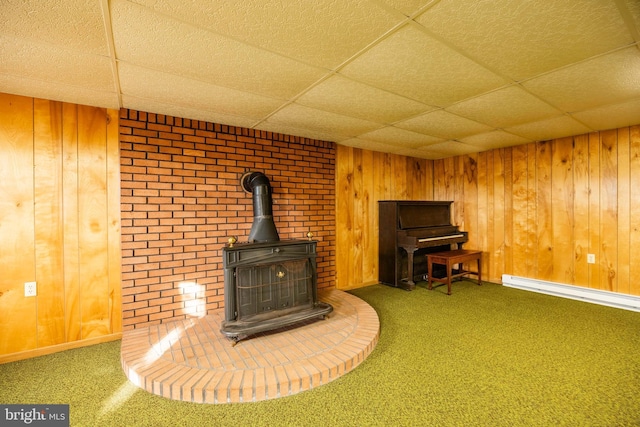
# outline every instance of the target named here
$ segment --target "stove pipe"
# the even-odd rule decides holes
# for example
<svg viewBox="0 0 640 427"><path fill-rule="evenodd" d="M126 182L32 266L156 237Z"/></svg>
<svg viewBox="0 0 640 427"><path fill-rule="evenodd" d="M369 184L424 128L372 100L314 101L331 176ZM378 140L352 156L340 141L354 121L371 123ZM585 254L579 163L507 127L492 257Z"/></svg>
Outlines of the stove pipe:
<svg viewBox="0 0 640 427"><path fill-rule="evenodd" d="M279 236L273 219L272 208L271 187L268 178L262 172L247 172L241 178L241 186L247 192L252 193L253 197L253 205L254 221L248 238L249 242L272 242L279 241Z"/></svg>

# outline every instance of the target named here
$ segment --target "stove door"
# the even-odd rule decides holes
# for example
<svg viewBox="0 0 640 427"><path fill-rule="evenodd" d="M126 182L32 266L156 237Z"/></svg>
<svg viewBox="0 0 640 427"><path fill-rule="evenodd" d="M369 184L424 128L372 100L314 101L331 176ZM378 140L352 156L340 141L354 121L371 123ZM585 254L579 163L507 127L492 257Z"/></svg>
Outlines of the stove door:
<svg viewBox="0 0 640 427"><path fill-rule="evenodd" d="M313 305L313 288L312 268L309 258L276 263L241 267L236 268L237 302L238 320L245 320L253 316L276 310L283 310L303 306Z"/></svg>

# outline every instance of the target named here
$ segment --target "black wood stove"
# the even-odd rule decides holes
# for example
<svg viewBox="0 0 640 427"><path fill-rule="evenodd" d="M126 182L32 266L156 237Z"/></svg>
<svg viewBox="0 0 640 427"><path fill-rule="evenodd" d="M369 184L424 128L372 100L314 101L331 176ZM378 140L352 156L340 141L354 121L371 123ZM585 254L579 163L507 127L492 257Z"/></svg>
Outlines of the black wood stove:
<svg viewBox="0 0 640 427"><path fill-rule="evenodd" d="M225 318L220 331L235 342L255 334L273 330L315 319L320 319L332 311L333 307L329 304L317 301L316 242L312 240L290 240L280 241L272 216L271 186L268 179L262 172L247 172L241 179L242 188L253 195L254 220L249 236L249 243L236 243L233 237L223 249Z"/></svg>

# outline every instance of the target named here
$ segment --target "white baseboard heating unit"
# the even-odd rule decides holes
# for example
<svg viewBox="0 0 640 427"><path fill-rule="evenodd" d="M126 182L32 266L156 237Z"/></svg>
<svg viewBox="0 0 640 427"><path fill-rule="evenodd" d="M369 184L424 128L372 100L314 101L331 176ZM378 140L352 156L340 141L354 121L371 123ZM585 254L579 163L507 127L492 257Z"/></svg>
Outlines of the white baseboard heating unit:
<svg viewBox="0 0 640 427"><path fill-rule="evenodd" d="M503 286L546 294L561 297L613 307L633 311L640 312L640 297L632 295L623 294L607 291L557 283L503 274L502 279Z"/></svg>

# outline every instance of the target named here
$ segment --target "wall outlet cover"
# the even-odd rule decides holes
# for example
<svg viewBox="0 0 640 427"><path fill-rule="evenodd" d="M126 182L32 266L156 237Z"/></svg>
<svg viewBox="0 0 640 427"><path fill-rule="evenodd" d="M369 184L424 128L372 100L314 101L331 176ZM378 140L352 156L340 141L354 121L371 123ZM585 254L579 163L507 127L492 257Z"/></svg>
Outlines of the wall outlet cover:
<svg viewBox="0 0 640 427"><path fill-rule="evenodd" d="M37 296L37 291L36 282L25 282L25 297Z"/></svg>

